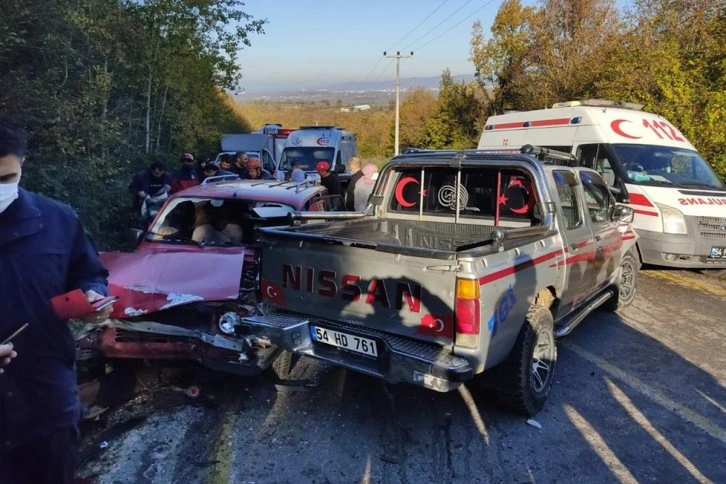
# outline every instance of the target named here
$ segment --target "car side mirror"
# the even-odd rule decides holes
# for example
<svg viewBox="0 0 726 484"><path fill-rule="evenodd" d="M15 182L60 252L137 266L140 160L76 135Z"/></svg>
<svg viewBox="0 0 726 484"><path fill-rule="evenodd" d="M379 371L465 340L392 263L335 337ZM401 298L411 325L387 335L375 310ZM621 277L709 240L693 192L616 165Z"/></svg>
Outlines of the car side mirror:
<svg viewBox="0 0 726 484"><path fill-rule="evenodd" d="M628 223L632 223L634 219L634 212L632 208L625 205L617 204L614 209L610 218L614 221Z"/></svg>
<svg viewBox="0 0 726 484"><path fill-rule="evenodd" d="M145 231L135 228L130 228L128 234L130 243L136 246L140 243L143 238Z"/></svg>

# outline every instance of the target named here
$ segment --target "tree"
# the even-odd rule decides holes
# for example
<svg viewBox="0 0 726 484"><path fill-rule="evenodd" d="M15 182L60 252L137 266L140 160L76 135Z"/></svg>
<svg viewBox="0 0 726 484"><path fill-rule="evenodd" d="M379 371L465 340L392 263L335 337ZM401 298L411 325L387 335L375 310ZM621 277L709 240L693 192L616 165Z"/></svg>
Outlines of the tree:
<svg viewBox="0 0 726 484"><path fill-rule="evenodd" d="M482 106L482 101L477 95L477 90L474 83L455 82L447 68L443 73L441 78L438 102L438 106L432 117L428 119L425 125L425 146L436 149L470 149L476 146L481 132Z"/></svg>
<svg viewBox="0 0 726 484"><path fill-rule="evenodd" d="M531 108L547 106L555 102L597 97L595 84L602 72L603 52L611 46L614 39L617 39L620 27L619 15L614 0L544 0L543 5L532 18L532 40L528 57L531 63L531 84L538 87L526 107Z"/></svg>
<svg viewBox="0 0 726 484"><path fill-rule="evenodd" d="M618 42L610 45L600 78L596 84L598 92L607 97L637 101L645 105L645 109L661 114L673 122L692 142L722 177L726 179L726 132L723 128L726 122L726 19L726 13L718 0L695 0L691 2L681 2L669 0L636 1L636 8L629 15L627 29Z"/></svg>
<svg viewBox="0 0 726 484"><path fill-rule="evenodd" d="M532 38L530 25L535 11L532 7L522 7L520 0L506 0L501 6L491 28L492 38L486 42L480 21L474 23L470 45L470 60L475 66L475 77L487 101L486 115L499 114L509 109L521 108L528 103L528 72L529 64L528 55L531 48Z"/></svg>
<svg viewBox="0 0 726 484"><path fill-rule="evenodd" d="M400 124L399 128L400 146L405 147L427 147L426 127L427 121L434 116L438 108L438 101L436 96L431 90L423 88L416 88L406 93L401 103L400 110Z"/></svg>

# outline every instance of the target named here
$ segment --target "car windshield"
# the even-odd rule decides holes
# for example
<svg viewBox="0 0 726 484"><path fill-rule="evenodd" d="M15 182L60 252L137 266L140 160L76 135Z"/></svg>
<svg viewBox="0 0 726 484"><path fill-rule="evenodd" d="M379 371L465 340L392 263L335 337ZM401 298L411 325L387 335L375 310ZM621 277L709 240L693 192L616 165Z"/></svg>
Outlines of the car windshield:
<svg viewBox="0 0 726 484"><path fill-rule="evenodd" d="M260 218L276 218L283 217L294 211L294 207L283 203L266 201L216 198L181 197L170 200L148 231L146 237L149 241L200 245L198 246L215 245L231 246L240 245L245 241L253 227L260 224Z"/></svg>
<svg viewBox="0 0 726 484"><path fill-rule="evenodd" d="M300 169L307 171L314 171L318 161L327 161L332 167L335 152L335 148L305 147L289 147L284 149L281 158L280 165L282 170L290 170L292 163L296 161L300 162Z"/></svg>
<svg viewBox="0 0 726 484"><path fill-rule="evenodd" d="M724 185L704 159L696 151L662 146L625 144L614 144L612 146L617 158L625 171L628 183L647 185L672 186L699 188L712 188L723 189Z"/></svg>

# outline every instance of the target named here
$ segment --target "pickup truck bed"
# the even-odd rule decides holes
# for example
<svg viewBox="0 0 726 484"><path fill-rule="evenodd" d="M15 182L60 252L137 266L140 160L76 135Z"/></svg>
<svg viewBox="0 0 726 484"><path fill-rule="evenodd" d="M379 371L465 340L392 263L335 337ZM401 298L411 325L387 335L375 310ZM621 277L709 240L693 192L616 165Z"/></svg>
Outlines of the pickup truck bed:
<svg viewBox="0 0 726 484"><path fill-rule="evenodd" d="M356 246L374 248L381 250L391 250L404 247L446 251L459 251L489 245L492 241L491 235L493 230L509 231L514 236L523 236L543 233L546 229L542 227L531 228L529 222L514 219L502 221L511 227L489 225L482 223L457 223L434 221L422 221L403 219L367 219L329 223L322 225L311 224L280 231L270 229L267 233L274 233L283 237L288 236L304 240L315 240L333 243L352 244Z"/></svg>

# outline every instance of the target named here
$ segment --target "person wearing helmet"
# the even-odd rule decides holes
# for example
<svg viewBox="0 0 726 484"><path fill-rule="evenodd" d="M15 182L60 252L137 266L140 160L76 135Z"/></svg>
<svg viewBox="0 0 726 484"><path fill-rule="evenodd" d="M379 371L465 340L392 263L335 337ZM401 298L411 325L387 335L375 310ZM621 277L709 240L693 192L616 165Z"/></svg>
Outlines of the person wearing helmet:
<svg viewBox="0 0 726 484"><path fill-rule="evenodd" d="M270 180L275 179L273 175L262 167L261 163L259 159L255 157L250 157L247 163L247 168L244 174L241 178L245 179L260 180Z"/></svg>

